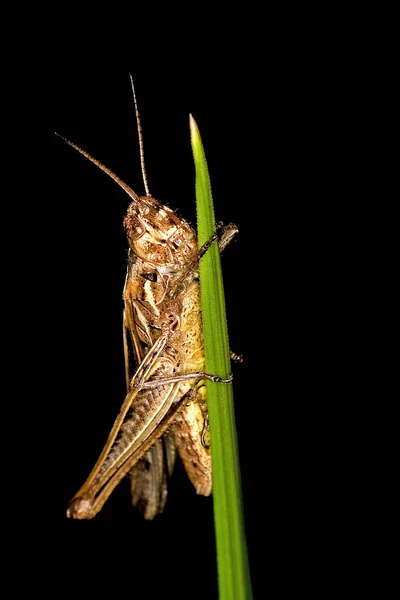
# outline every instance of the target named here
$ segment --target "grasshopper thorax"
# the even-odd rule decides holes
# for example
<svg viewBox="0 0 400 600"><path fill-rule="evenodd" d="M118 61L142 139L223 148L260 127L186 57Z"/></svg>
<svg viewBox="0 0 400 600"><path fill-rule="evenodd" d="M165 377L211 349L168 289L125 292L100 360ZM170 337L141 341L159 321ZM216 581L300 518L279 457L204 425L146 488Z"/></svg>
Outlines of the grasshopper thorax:
<svg viewBox="0 0 400 600"><path fill-rule="evenodd" d="M164 206L153 197L149 195L137 197L129 206L124 221L124 225L131 250L143 260L155 266L161 266L170 270L179 270L193 258L197 251L197 240L195 232L186 221L180 218L168 207Z"/></svg>

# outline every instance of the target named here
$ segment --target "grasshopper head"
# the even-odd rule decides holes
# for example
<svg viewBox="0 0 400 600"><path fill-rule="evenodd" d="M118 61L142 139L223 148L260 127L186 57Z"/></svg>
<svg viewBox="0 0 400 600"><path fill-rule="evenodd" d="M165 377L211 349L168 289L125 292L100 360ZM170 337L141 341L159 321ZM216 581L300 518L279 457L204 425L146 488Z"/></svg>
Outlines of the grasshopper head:
<svg viewBox="0 0 400 600"><path fill-rule="evenodd" d="M178 269L188 262L197 251L197 239L194 231L186 221L180 218L169 208L161 204L151 196L140 196L130 204L124 220L124 225L132 251L143 260L156 266L161 266Z"/></svg>

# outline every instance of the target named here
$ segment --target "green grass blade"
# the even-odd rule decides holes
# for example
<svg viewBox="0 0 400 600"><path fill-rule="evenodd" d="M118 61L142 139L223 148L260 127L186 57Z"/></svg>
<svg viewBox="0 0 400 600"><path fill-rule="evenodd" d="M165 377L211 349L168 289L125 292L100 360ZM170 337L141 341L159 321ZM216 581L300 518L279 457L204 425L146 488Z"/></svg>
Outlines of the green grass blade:
<svg viewBox="0 0 400 600"><path fill-rule="evenodd" d="M243 515L238 448L235 421L232 384L224 384L207 381L208 403L212 456L214 516L217 554L219 594L221 600L249 600L252 596ZM231 371L229 346L221 265L218 243L216 240L200 261L200 280L206 363L207 372L223 377L228 377ZM196 175L196 201L198 225L198 240L200 246L210 239L216 229L210 182L205 154L197 124L190 115L190 128Z"/></svg>

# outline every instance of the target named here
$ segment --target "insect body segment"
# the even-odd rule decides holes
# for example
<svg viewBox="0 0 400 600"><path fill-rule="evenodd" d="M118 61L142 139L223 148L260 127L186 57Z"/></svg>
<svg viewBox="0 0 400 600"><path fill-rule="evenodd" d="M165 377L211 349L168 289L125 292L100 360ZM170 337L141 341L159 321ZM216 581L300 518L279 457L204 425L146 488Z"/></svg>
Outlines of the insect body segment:
<svg viewBox="0 0 400 600"><path fill-rule="evenodd" d="M150 196L138 198L138 201L133 201L129 206L124 220L124 224L131 250L136 255L150 264L157 265L164 271L169 271L173 269L179 269L187 263L189 259L197 253L197 239L193 230L187 222L180 218L169 208L161 205L158 201Z"/></svg>

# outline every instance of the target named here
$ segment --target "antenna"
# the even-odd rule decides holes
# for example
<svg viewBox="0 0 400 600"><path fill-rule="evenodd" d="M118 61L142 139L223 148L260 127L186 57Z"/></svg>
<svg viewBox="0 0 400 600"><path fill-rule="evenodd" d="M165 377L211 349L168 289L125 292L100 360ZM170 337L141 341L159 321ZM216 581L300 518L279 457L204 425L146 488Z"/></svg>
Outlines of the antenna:
<svg viewBox="0 0 400 600"><path fill-rule="evenodd" d="M140 202L140 200L136 193L116 175L109 169L99 161L93 157L87 152L69 140L58 133L53 132L70 146L79 152L103 171L112 179L136 202Z"/></svg>
<svg viewBox="0 0 400 600"><path fill-rule="evenodd" d="M144 153L143 144L142 131L140 119L140 115L138 109L135 91L133 79L131 73L130 76L132 88L135 108L136 117L138 133L140 154L141 166L143 181L147 197L150 196L146 173L144 159Z"/></svg>

